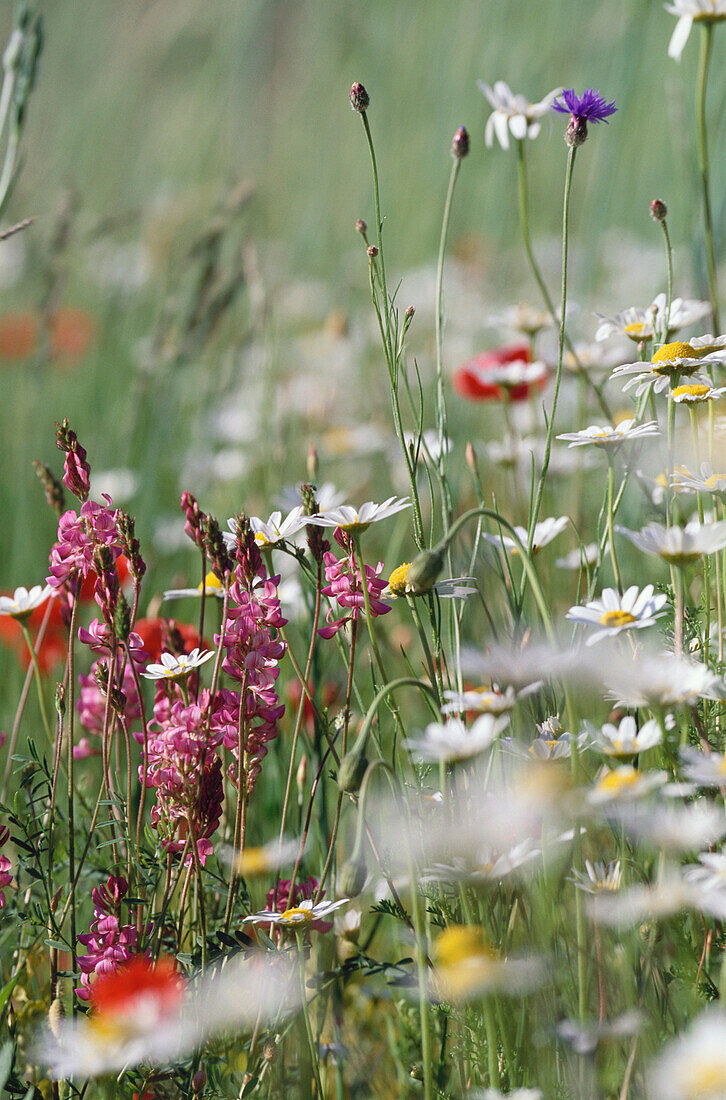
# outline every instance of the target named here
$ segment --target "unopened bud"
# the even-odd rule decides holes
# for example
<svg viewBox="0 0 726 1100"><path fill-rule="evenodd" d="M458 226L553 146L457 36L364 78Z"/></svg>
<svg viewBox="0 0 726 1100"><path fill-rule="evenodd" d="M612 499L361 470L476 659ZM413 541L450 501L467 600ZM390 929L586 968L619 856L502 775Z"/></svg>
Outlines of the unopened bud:
<svg viewBox="0 0 726 1100"><path fill-rule="evenodd" d="M350 101L353 110L359 113L364 113L368 108L370 101L369 95L362 83L356 81L352 85L350 91Z"/></svg>
<svg viewBox="0 0 726 1100"><path fill-rule="evenodd" d="M296 783L299 794L302 797L305 787L307 775L307 757L304 753L297 768L296 777Z"/></svg>
<svg viewBox="0 0 726 1100"><path fill-rule="evenodd" d="M475 476L478 476L478 465L476 453L473 445L471 441L468 441L466 445L465 454L465 460L468 467Z"/></svg>
<svg viewBox="0 0 726 1100"><path fill-rule="evenodd" d="M65 1014L62 1001L57 998L51 1002L48 1012L48 1027L50 1031L56 1038L60 1038L61 1030L60 1026Z"/></svg>
<svg viewBox="0 0 726 1100"><path fill-rule="evenodd" d="M311 444L309 447L307 455L307 471L309 480L314 483L317 481L319 465L318 458L318 454L315 446Z"/></svg>
<svg viewBox="0 0 726 1100"><path fill-rule="evenodd" d="M572 114L565 132L564 140L569 147L576 148L583 144L588 137L587 120L583 117Z"/></svg>
<svg viewBox="0 0 726 1100"><path fill-rule="evenodd" d="M61 718L65 714L66 708L66 692L65 685L60 682L56 684L55 699L55 705L56 711Z"/></svg>
<svg viewBox="0 0 726 1100"><path fill-rule="evenodd" d="M451 147L451 155L457 159L462 159L467 156L470 150L470 141L468 131L462 126L457 129L452 140Z"/></svg>
<svg viewBox="0 0 726 1100"><path fill-rule="evenodd" d="M273 1065L277 1060L278 1056L278 1052L277 1047L274 1041L268 1038L263 1045L263 1057L266 1062Z"/></svg>
<svg viewBox="0 0 726 1100"><path fill-rule="evenodd" d="M406 319L410 321L414 317L415 313L415 308L413 305L409 305L406 309L404 315Z"/></svg>
<svg viewBox="0 0 726 1100"><path fill-rule="evenodd" d="M664 202L658 199L653 199L650 204L650 216L656 221L661 222L665 220L667 216L667 208Z"/></svg>
<svg viewBox="0 0 726 1100"><path fill-rule="evenodd" d="M361 893L367 877L367 869L365 861L361 859L351 858L342 865L338 877L338 892L340 896L350 898L355 897Z"/></svg>
<svg viewBox="0 0 726 1100"><path fill-rule="evenodd" d="M37 475L43 486L45 493L46 501L59 517L65 510L65 496L62 483L55 477L50 467L35 459L33 464Z"/></svg>
<svg viewBox="0 0 726 1100"><path fill-rule="evenodd" d="M207 1081L207 1075L204 1069L200 1068L193 1076L191 1081L192 1091L197 1094L200 1093L205 1086Z"/></svg>
<svg viewBox="0 0 726 1100"><path fill-rule="evenodd" d="M365 746L358 747L354 746L341 760L337 779L338 787L342 792L350 794L356 793L360 788L368 763L365 753Z"/></svg>
<svg viewBox="0 0 726 1100"><path fill-rule="evenodd" d="M424 550L417 555L409 567L406 580L408 590L414 595L421 595L429 592L440 575L444 565L444 553L439 550Z"/></svg>
<svg viewBox="0 0 726 1100"><path fill-rule="evenodd" d="M423 1073L422 1068L418 1064L414 1064L411 1068L410 1073L410 1077L415 1080L422 1081L423 1079Z"/></svg>
<svg viewBox="0 0 726 1100"><path fill-rule="evenodd" d="M379 252L378 247L374 245L370 245L367 249L367 253L370 258L374 258L378 256Z"/></svg>
<svg viewBox="0 0 726 1100"><path fill-rule="evenodd" d="M355 227L356 231L362 236L365 237L368 229L367 224L363 219L359 218L356 220Z"/></svg>
<svg viewBox="0 0 726 1100"><path fill-rule="evenodd" d="M53 914L56 912L63 892L63 888L61 885L58 889L52 898L50 902L50 910Z"/></svg>

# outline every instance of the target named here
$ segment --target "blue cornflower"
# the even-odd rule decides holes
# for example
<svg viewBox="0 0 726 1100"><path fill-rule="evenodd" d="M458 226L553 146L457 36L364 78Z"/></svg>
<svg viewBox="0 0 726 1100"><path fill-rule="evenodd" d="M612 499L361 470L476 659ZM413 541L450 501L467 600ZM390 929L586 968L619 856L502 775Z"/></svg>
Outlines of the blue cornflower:
<svg viewBox="0 0 726 1100"><path fill-rule="evenodd" d="M565 89L561 95L562 102L555 100L551 109L571 116L565 135L565 140L568 145L576 147L582 144L587 138L587 126L588 122L598 123L603 121L607 122L608 117L617 111L615 102L607 103L603 96L594 89L587 89L582 96L577 96L573 89Z"/></svg>
<svg viewBox="0 0 726 1100"><path fill-rule="evenodd" d="M572 115L587 122L598 123L602 121L607 122L608 117L617 111L614 100L609 104L596 89L587 89L582 96L577 96L573 89L566 89L561 94L562 103L555 100L551 108L561 113Z"/></svg>

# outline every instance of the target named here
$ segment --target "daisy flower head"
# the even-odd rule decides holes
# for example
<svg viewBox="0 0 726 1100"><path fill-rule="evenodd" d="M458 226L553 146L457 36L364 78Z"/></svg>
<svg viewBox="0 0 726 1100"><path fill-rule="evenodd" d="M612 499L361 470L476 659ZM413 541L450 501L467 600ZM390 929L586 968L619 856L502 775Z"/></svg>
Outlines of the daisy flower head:
<svg viewBox="0 0 726 1100"><path fill-rule="evenodd" d="M633 708L650 706L665 707L692 706L701 698L716 700L726 699L726 683L705 664L667 653L640 655L628 666L615 666L606 672L606 684L609 696L618 704Z"/></svg>
<svg viewBox="0 0 726 1100"><path fill-rule="evenodd" d="M636 756L661 743L662 739L662 731L659 723L654 719L649 720L638 730L635 717L625 715L617 726L611 723L606 723L594 732L593 740L595 747L608 756L628 763Z"/></svg>
<svg viewBox="0 0 726 1100"><path fill-rule="evenodd" d="M497 81L492 87L482 80L477 85L494 109L487 122L485 132L485 143L487 147L492 147L495 135L501 147L505 150L509 148L509 134L519 141L527 137L534 139L540 132L542 117L546 115L555 99L561 93L561 88L554 89L539 103L530 103L525 96L513 93L505 82Z"/></svg>
<svg viewBox="0 0 726 1100"><path fill-rule="evenodd" d="M389 577L388 583L381 593L383 598L398 598L423 594L415 586L408 583L408 574L412 563L404 562L393 570ZM475 576L466 576L435 582L433 589L440 597L465 599L470 595L478 591Z"/></svg>
<svg viewBox="0 0 726 1100"><path fill-rule="evenodd" d="M490 992L524 993L540 985L544 978L542 962L534 958L501 958L488 944L480 927L473 925L450 925L439 933L433 944L433 959L432 994L435 999L461 1003L480 998Z"/></svg>
<svg viewBox="0 0 726 1100"><path fill-rule="evenodd" d="M634 584L621 596L615 589L606 588L599 599L590 601L585 605L572 607L565 616L571 621L599 627L587 639L586 645L592 645L604 638L616 636L625 630L640 629L653 625L665 612L663 609L667 598L664 594L654 595L654 585L649 585L641 590Z"/></svg>
<svg viewBox="0 0 726 1100"><path fill-rule="evenodd" d="M486 751L508 724L509 720L507 714L496 716L492 713L482 713L468 729L462 720L456 717L449 718L443 723L429 723L422 738L408 740L404 743L416 760L424 761L454 763L470 759Z"/></svg>
<svg viewBox="0 0 726 1100"><path fill-rule="evenodd" d="M446 701L442 708L442 714L474 711L487 714L500 715L510 712L514 707L517 700L517 694L512 686L508 686L505 692L490 688L478 688L470 689L459 692L452 690L444 690L443 695Z"/></svg>
<svg viewBox="0 0 726 1100"><path fill-rule="evenodd" d="M595 333L595 340L600 343L612 336L625 336L634 342L638 343L651 340L655 333L655 309L651 306L647 310L637 307L629 307L612 317L597 313L594 314L600 322Z"/></svg>
<svg viewBox="0 0 726 1100"><path fill-rule="evenodd" d="M676 60L680 60L682 52L689 37L694 21L710 23L726 20L726 0L673 0L673 3L663 5L667 11L679 18L670 40L668 50L668 56Z"/></svg>
<svg viewBox="0 0 726 1100"><path fill-rule="evenodd" d="M587 800L593 807L620 801L629 801L644 798L667 781L666 772L658 771L641 772L629 764L622 764L613 769L603 768L596 782L587 795Z"/></svg>
<svg viewBox="0 0 726 1100"><path fill-rule="evenodd" d="M195 647L189 654L176 654L165 652L161 654L160 663L150 663L145 670L140 674L146 678L155 680L168 679L185 679L195 670L214 656L214 651L203 651Z"/></svg>
<svg viewBox="0 0 726 1100"><path fill-rule="evenodd" d="M588 134L588 123L606 122L617 110L614 99L609 104L599 92L589 87L580 97L575 93L574 89L565 89L561 94L562 103L556 97L552 104L553 110L570 116L565 136L566 143L571 147L577 147L584 143Z"/></svg>
<svg viewBox="0 0 726 1100"><path fill-rule="evenodd" d="M611 450L619 449L624 442L646 437L659 436L660 432L657 421L650 421L637 424L634 418L622 420L615 426L606 425L602 426L592 425L575 433L564 433L556 437L561 440L569 441L569 448L587 445L592 445Z"/></svg>
<svg viewBox="0 0 726 1100"><path fill-rule="evenodd" d="M350 506L344 505L331 509L321 511L317 515L305 517L305 522L314 525L324 527L339 527L350 535L354 537L366 530L371 524L385 519L411 506L411 502L407 497L399 498L392 496L380 504L372 502L366 502L357 509Z"/></svg>
<svg viewBox="0 0 726 1100"><path fill-rule="evenodd" d="M712 752L707 755L690 746L686 746L681 750L682 766L683 775L689 780L696 783L701 787L718 788L726 786L726 757L718 752Z"/></svg>
<svg viewBox="0 0 726 1100"><path fill-rule="evenodd" d="M585 567L593 565L597 562L600 551L599 544L592 542L581 547L577 547L561 558L556 559L555 565L559 568L571 571L579 571ZM607 545L604 553L608 552Z"/></svg>
<svg viewBox="0 0 726 1100"><path fill-rule="evenodd" d="M272 924L285 928L305 930L315 921L322 920L339 908L347 903L349 899L345 898L337 901L321 901L316 904L310 899L303 900L282 912L274 910L264 910L244 918L244 922Z"/></svg>
<svg viewBox="0 0 726 1100"><path fill-rule="evenodd" d="M710 463L703 462L700 468L700 476L692 473L685 469L678 475L681 484L694 491L722 496L726 495L726 473L716 473Z"/></svg>
<svg viewBox="0 0 726 1100"><path fill-rule="evenodd" d="M212 570L206 574L204 582L200 582L196 588L187 588L166 590L163 594L162 600L176 599L188 597L195 598L199 598L203 595L206 597L224 598L225 592L225 588L221 581Z"/></svg>
<svg viewBox="0 0 726 1100"><path fill-rule="evenodd" d="M601 861L592 862L586 858L585 863L585 872L573 870L572 875L567 878L581 891L592 895L616 893L620 888L622 881L622 869L620 860L611 861L606 864Z"/></svg>
<svg viewBox="0 0 726 1100"><path fill-rule="evenodd" d="M689 1028L667 1043L652 1064L647 1078L648 1096L662 1100L721 1100L726 1094L726 1013L719 1008L709 1007L702 1011L691 1024Z"/></svg>
<svg viewBox="0 0 726 1100"><path fill-rule="evenodd" d="M267 522L256 516L250 516L250 524L257 546L263 550L276 545L283 541L291 538L299 531L306 526L310 519L305 513L302 505L297 505L283 519L281 511L277 510L272 512ZM236 531L237 521L232 517L228 522L229 533L225 532L223 536L228 549L234 549L236 542Z"/></svg>
<svg viewBox="0 0 726 1100"><path fill-rule="evenodd" d="M673 378L693 375L704 362L715 361L690 343L677 341L661 345L653 353L650 360L641 361L620 365L613 370L612 379L630 376L623 388L623 392L635 386L636 397L652 388L654 392L658 393L669 387Z"/></svg>
<svg viewBox="0 0 726 1100"><path fill-rule="evenodd" d="M669 396L675 402L681 404L696 404L719 399L726 391L726 387L713 387L708 379L697 375L686 384L679 385L671 389Z"/></svg>
<svg viewBox="0 0 726 1100"><path fill-rule="evenodd" d="M726 831L726 824L723 813L713 804L702 799L681 805L671 797L671 790L677 784L667 783L660 788L660 798L654 802L639 802L608 807L608 818L617 823L631 838L656 850L678 853L690 853L721 841ZM683 792L686 796L694 791L689 787Z"/></svg>
<svg viewBox="0 0 726 1100"><path fill-rule="evenodd" d="M667 528L657 523L651 523L637 533L617 525L616 530L644 552L661 558L669 564L684 567L698 561L702 556L714 554L726 546L726 521L721 521L701 524L698 520L692 520L682 528L674 526Z"/></svg>
<svg viewBox="0 0 726 1100"><path fill-rule="evenodd" d="M0 596L0 616L5 615L21 621L26 619L52 595L53 591L50 586L35 585L29 589L21 586L16 588L12 596L6 595Z"/></svg>
<svg viewBox="0 0 726 1100"><path fill-rule="evenodd" d="M547 545L564 530L569 521L569 517L563 516L558 518L550 517L537 523L534 530L532 546L532 555ZM504 535L494 535L484 533L483 538L496 547L502 548L513 554L519 554L519 548L517 544L511 537ZM528 534L525 528L516 525L514 529L520 542L526 547L528 540Z"/></svg>

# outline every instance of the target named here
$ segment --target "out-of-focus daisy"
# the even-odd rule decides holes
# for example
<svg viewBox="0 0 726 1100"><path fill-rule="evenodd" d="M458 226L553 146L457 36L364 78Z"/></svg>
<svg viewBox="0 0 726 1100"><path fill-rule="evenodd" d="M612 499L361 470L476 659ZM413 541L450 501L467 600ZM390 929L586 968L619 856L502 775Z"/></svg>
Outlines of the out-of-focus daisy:
<svg viewBox="0 0 726 1100"><path fill-rule="evenodd" d="M622 870L620 860L611 861L606 864L601 861L592 862L586 858L585 863L585 872L575 871L568 878L578 889L591 895L608 894L616 892L620 889L622 881Z"/></svg>
<svg viewBox="0 0 726 1100"><path fill-rule="evenodd" d="M595 341L602 341L613 335L626 336L636 343L652 339L655 333L662 331L666 305L666 294L659 294L647 310L632 307L620 312L613 319L596 313L601 322L596 332ZM671 302L668 329L669 338L681 329L690 326L710 313L710 303L702 301L677 298Z"/></svg>
<svg viewBox="0 0 726 1100"><path fill-rule="evenodd" d="M284 927L305 929L314 921L320 921L348 902L347 898L335 901L321 901L316 904L311 900L302 900L299 904L282 912L278 912L274 910L264 910L244 918L244 922L273 924Z"/></svg>
<svg viewBox="0 0 726 1100"><path fill-rule="evenodd" d="M300 842L296 840L285 840L281 842L279 838L263 846L245 848L241 853L233 854L230 861L236 873L244 877L254 877L276 871L295 859L300 849Z"/></svg>
<svg viewBox="0 0 726 1100"><path fill-rule="evenodd" d="M418 452L418 456L427 455L433 462L437 462L442 453L445 455L449 453L453 445L450 439L444 438L442 446L438 433L435 429L427 429L422 432L420 438L417 433L404 431L404 441L408 450ZM400 456L400 448L396 440L396 457Z"/></svg>
<svg viewBox="0 0 726 1100"><path fill-rule="evenodd" d="M485 318L485 323L491 327L504 328L531 338L543 329L551 326L553 322L549 313L543 310L524 303L521 303L508 307Z"/></svg>
<svg viewBox="0 0 726 1100"><path fill-rule="evenodd" d="M650 421L636 425L635 419L627 419L622 421L613 427L609 425L602 426L592 425L575 433L564 433L556 437L561 440L569 441L569 448L587 445L592 445L607 449L617 450L625 442L646 437L656 436L661 434L656 421Z"/></svg>
<svg viewBox="0 0 726 1100"><path fill-rule="evenodd" d="M669 394L670 399L677 403L696 404L719 399L726 391L726 387L713 388L707 379L696 376L687 384L680 385L672 389Z"/></svg>
<svg viewBox="0 0 726 1100"><path fill-rule="evenodd" d="M35 1060L48 1067L51 1078L58 1080L73 1077L84 1079L117 1072L139 1064L167 1064L180 1060L213 1036L253 1026L260 1019L275 1019L282 1011L295 1008L299 994L287 962L275 954L273 963L263 958L231 959L220 969L187 982L179 975L172 959L162 959L154 964L145 956L135 956L111 972L100 976L91 987L91 1014L57 1022L38 1036L33 1054Z"/></svg>
<svg viewBox="0 0 726 1100"><path fill-rule="evenodd" d="M599 343L583 342L574 344L574 354L566 348L563 355L563 368L569 372L578 374L584 370L589 378L611 372L613 368L622 361L623 356Z"/></svg>
<svg viewBox="0 0 726 1100"><path fill-rule="evenodd" d="M677 17L678 21L670 39L668 50L668 56L676 60L680 60L682 52L689 37L694 21L710 23L726 20L726 0L673 0L672 3L664 5L667 11Z"/></svg>
<svg viewBox="0 0 726 1100"><path fill-rule="evenodd" d="M224 586L214 572L210 571L205 577L203 585L201 581L196 588L187 588L166 590L163 594L163 600L182 598L188 597L197 598L201 598L203 592L206 597L212 596L218 598L223 598L225 593Z"/></svg>
<svg viewBox="0 0 726 1100"><path fill-rule="evenodd" d="M324 527L339 527L350 534L355 535L365 531L371 524L385 519L411 506L409 498L399 498L392 496L382 503L366 502L358 509L345 505L332 509L321 511L317 515L306 517L306 523Z"/></svg>
<svg viewBox="0 0 726 1100"><path fill-rule="evenodd" d="M404 743L416 760L452 763L469 759L487 750L510 721L507 715L496 716L491 713L484 713L468 728L458 717L452 717L443 723L431 723L427 726L423 737L418 739L409 739Z"/></svg>
<svg viewBox="0 0 726 1100"><path fill-rule="evenodd" d="M514 707L518 696L513 687L509 686L504 692L491 688L480 688L468 689L462 692L451 690L445 690L443 694L446 701L442 708L442 713L457 713L473 711L497 715L509 713Z"/></svg>
<svg viewBox="0 0 726 1100"><path fill-rule="evenodd" d="M624 392L636 385L636 397L652 388L656 394L669 387L674 377L693 376L704 363L716 361L714 356L707 355L690 343L680 342L672 342L662 345L653 352L650 360L629 363L616 367L611 375L613 380L625 377L629 379L623 387Z"/></svg>
<svg viewBox="0 0 726 1100"><path fill-rule="evenodd" d="M518 1088L506 1094L495 1088L477 1089L469 1090L467 1094L467 1100L543 1100L543 1094L541 1090L537 1088Z"/></svg>
<svg viewBox="0 0 726 1100"><path fill-rule="evenodd" d="M346 494L338 490L333 482L327 481L315 487L315 497L321 510L332 509L344 503ZM282 489L276 499L276 503L280 504L285 512L290 512L300 504L300 484L293 486L287 486Z"/></svg>
<svg viewBox="0 0 726 1100"><path fill-rule="evenodd" d="M435 582L433 589L440 597L464 599L478 591L476 578L472 576L463 576ZM411 566L411 562L404 562L393 570L389 577L388 583L380 595L385 598L398 598L420 594L415 588L407 583L408 572Z"/></svg>
<svg viewBox="0 0 726 1100"><path fill-rule="evenodd" d="M685 469L678 474L681 484L695 491L711 493L715 495L726 495L726 474L715 473L710 463L703 462L700 469L700 476L696 475Z"/></svg>
<svg viewBox="0 0 726 1100"><path fill-rule="evenodd" d="M606 723L594 732L593 743L599 750L608 756L628 763L636 756L661 743L662 739L662 731L659 723L653 719L649 720L638 730L635 719L631 716L624 716L618 726L611 723Z"/></svg>
<svg viewBox="0 0 726 1100"><path fill-rule="evenodd" d="M702 799L682 805L672 799L662 801L677 784L669 783L660 788L658 801L654 803L635 803L618 805L606 808L606 816L640 844L646 844L659 851L686 853L697 851L707 845L719 842L726 833L726 820L722 812L714 805ZM686 787L684 794L692 793L693 789Z"/></svg>
<svg viewBox="0 0 726 1100"><path fill-rule="evenodd" d="M702 1011L691 1024L689 1028L667 1043L656 1059L652 1062L647 1078L647 1096L653 1100L721 1100L726 1094L726 1013L721 1009L711 1006Z"/></svg>
<svg viewBox="0 0 726 1100"><path fill-rule="evenodd" d="M492 87L483 81L478 81L478 86L494 109L487 122L485 132L485 142L488 147L492 147L495 135L502 149L509 149L509 133L516 139L521 140L527 137L534 139L540 132L542 117L547 115L555 99L561 92L561 88L553 89L544 99L537 103L530 103L525 96L513 93L505 81L497 81Z"/></svg>
<svg viewBox="0 0 726 1100"><path fill-rule="evenodd" d="M664 594L654 595L654 585L649 585L641 590L635 585L627 589L622 596L613 588L605 588L600 598L589 602L585 605L572 607L566 614L566 618L574 622L600 627L587 638L586 645L592 645L603 638L615 636L625 630L640 629L653 625L659 617L665 614L664 607L667 598Z"/></svg>
<svg viewBox="0 0 726 1100"><path fill-rule="evenodd" d="M513 740L507 742L508 748L513 752L542 760L558 760L569 758L572 752L572 734L568 731L564 731L559 719L553 716L547 719L543 723L537 724L538 736L528 744Z"/></svg>
<svg viewBox="0 0 726 1100"><path fill-rule="evenodd" d="M658 919L667 917L687 908L695 908L696 892L684 879L679 870L673 868L666 870L659 882L652 885L638 885L609 894L601 893L588 900L587 910L590 917L600 923L615 927L627 927L647 919Z"/></svg>
<svg viewBox="0 0 726 1100"><path fill-rule="evenodd" d="M712 555L726 546L726 521L722 521L702 524L697 520L692 520L682 528L674 526L668 528L653 522L637 533L620 526L615 529L627 538L638 548L645 552L661 558L670 564L684 567L697 561L704 555Z"/></svg>
<svg viewBox="0 0 726 1100"><path fill-rule="evenodd" d="M514 467L531 464L532 454L536 451L537 441L534 437L523 437L506 435L502 440L494 440L484 444L484 450L487 457L490 461L504 467Z"/></svg>
<svg viewBox="0 0 726 1100"><path fill-rule="evenodd" d="M682 749L681 754L683 762L682 771L686 778L702 787L726 787L726 757L720 753L712 752L708 755L688 746Z"/></svg>
<svg viewBox="0 0 726 1100"><path fill-rule="evenodd" d="M5 595L0 597L0 615L7 615L17 620L25 620L53 594L53 590L48 586L35 585L29 589L21 586L16 588L12 596Z"/></svg>
<svg viewBox="0 0 726 1100"><path fill-rule="evenodd" d="M569 517L564 516L558 518L550 517L535 524L532 548L533 555L547 545L564 530L569 521ZM495 546L503 548L514 554L519 554L518 546L512 538L506 535L494 535L484 533L483 538ZM526 549L528 538L526 528L515 526L515 531L520 541Z"/></svg>
<svg viewBox="0 0 726 1100"><path fill-rule="evenodd" d="M607 668L605 678L610 697L620 704L631 707L657 706L661 707L692 706L699 698L726 699L726 685L723 679L704 664L686 659L667 652L662 654L641 655L628 666Z"/></svg>
<svg viewBox="0 0 726 1100"><path fill-rule="evenodd" d="M486 942L481 927L472 925L450 925L438 934L433 945L434 969L432 979L432 994L438 999L460 1003L480 998L495 991L514 995L524 993L541 984L544 978L544 970L541 962L534 958L500 958Z"/></svg>
<svg viewBox="0 0 726 1100"><path fill-rule="evenodd" d="M616 1041L638 1034L643 1022L643 1017L636 1009L622 1014L614 1019L590 1023L566 1019L559 1022L557 1026L557 1034L578 1054L593 1054L602 1041Z"/></svg>
<svg viewBox="0 0 726 1100"><path fill-rule="evenodd" d="M205 651L195 648L188 654L176 654L165 652L161 654L160 663L150 663L145 670L140 674L146 678L155 680L164 679L183 679L187 677L195 670L214 656L214 651Z"/></svg>
<svg viewBox="0 0 726 1100"><path fill-rule="evenodd" d="M578 571L584 567L593 565L597 562L599 555L599 545L593 542L580 547L575 548L562 558L558 558L555 563L558 568L565 569L571 571ZM608 553L608 546L604 552Z"/></svg>
<svg viewBox="0 0 726 1100"><path fill-rule="evenodd" d="M640 772L631 765L624 764L612 769L606 768L602 770L595 784L586 795L589 803L597 806L615 801L637 799L645 797L667 781L666 772L657 771Z"/></svg>

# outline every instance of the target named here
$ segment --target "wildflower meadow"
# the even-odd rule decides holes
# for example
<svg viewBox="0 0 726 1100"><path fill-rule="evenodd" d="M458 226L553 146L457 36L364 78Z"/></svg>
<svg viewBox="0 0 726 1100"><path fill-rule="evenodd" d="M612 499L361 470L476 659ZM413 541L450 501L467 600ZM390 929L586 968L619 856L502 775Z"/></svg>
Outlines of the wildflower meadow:
<svg viewBox="0 0 726 1100"><path fill-rule="evenodd" d="M9 0L0 16L0 371L5 418L0 521L0 1092L11 1098L317 1098L409 1097L494 1100L726 1100L726 696L726 211L722 149L726 0L533 1L251 4ZM441 49L452 71L428 62Z"/></svg>

